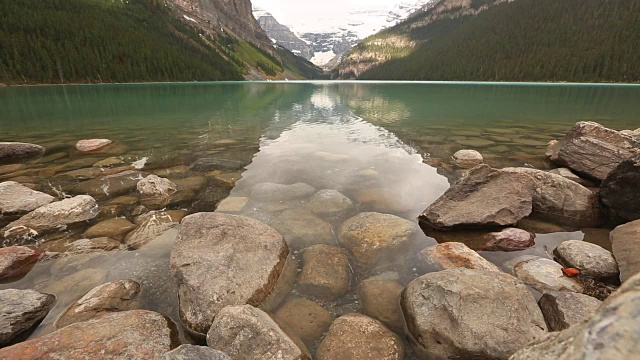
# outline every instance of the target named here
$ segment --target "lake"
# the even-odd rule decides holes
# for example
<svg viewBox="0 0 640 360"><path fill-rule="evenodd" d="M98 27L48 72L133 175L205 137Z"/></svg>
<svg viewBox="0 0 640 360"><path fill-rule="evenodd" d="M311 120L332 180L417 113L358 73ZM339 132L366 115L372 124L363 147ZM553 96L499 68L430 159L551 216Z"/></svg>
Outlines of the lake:
<svg viewBox="0 0 640 360"><path fill-rule="evenodd" d="M48 148L44 158L16 171L0 174L0 181L12 180L60 197L74 194L77 185L103 175L99 167L156 174L178 183L179 195L167 208L187 212L214 211L221 200L231 198L220 211L244 214L272 225L284 235L298 263L303 248L319 242L339 245L336 235L344 217L320 218L308 209L309 198L317 190L337 190L353 201L352 215L361 211L393 214L416 223L416 216L437 198L461 175L450 158L459 149L477 149L491 167L522 166L546 170L555 167L543 156L548 142L562 137L578 121L593 121L617 130L640 128L640 86L551 84L404 83L334 82L267 83L198 83L20 87L0 88L0 139L34 143ZM169 255L177 230L172 228L155 240L130 247L131 251L94 252L42 261L21 281L0 285L4 288L33 288L58 295L57 305L34 335L50 332L55 319L67 306L96 285L112 279L132 278L143 284L142 307L161 312L178 321L176 290L169 271ZM423 273L414 254L438 242L417 230L409 249L366 270L354 268L348 293L334 301L318 301L335 316L361 310L355 289L360 280L375 275L390 276L404 285ZM547 256L562 241L573 239L589 241L608 248L608 229L563 229L549 227L539 230L533 248L517 252L480 252L498 266L521 255ZM119 217L140 224L150 211L140 206L134 187L117 190L94 187L100 207L99 221ZM252 196L255 185L267 182L282 184L303 183L316 190L306 196ZM66 229L38 240L38 246L52 252L66 252L92 222L83 228ZM203 157L241 162L239 170L195 171L190 165ZM73 148L78 139L109 138L115 143L96 153L80 153ZM305 296L295 287L291 297Z"/></svg>

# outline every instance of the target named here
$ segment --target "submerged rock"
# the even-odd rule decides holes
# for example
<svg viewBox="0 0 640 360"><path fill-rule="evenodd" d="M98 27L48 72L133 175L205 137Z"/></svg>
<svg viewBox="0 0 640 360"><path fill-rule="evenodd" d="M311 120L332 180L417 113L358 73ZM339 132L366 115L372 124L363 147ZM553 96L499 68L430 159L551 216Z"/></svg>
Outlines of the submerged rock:
<svg viewBox="0 0 640 360"><path fill-rule="evenodd" d="M15 354L19 354L21 359L154 359L170 350L176 345L176 340L177 331L173 323L162 315L155 312L144 310L137 310L108 314L95 319L70 325L52 333L8 347L0 349L0 358L14 358Z"/></svg>
<svg viewBox="0 0 640 360"><path fill-rule="evenodd" d="M595 298L587 295L569 292L548 292L543 295L538 302L550 331L560 331L581 323L586 320L590 319L596 312L602 303L602 302Z"/></svg>
<svg viewBox="0 0 640 360"><path fill-rule="evenodd" d="M558 257L561 263L568 267L577 268L581 273L587 276L597 278L608 278L617 277L619 273L618 265L611 252L597 245L579 240L570 240L562 243L554 250L554 254Z"/></svg>
<svg viewBox="0 0 640 360"><path fill-rule="evenodd" d="M583 174L600 181L604 180L613 169L620 163L640 153L640 149L632 137L611 129L606 128L594 122L578 122L574 126L559 143L555 144L550 151L550 159L555 162L568 167L578 173Z"/></svg>
<svg viewBox="0 0 640 360"><path fill-rule="evenodd" d="M55 301L55 296L38 292L33 290L24 290L9 289L5 290L0 290L0 346L6 345L23 332L30 329L47 316ZM2 354L2 350L0 350L0 358L5 358ZM21 354L19 352L14 354Z"/></svg>
<svg viewBox="0 0 640 360"><path fill-rule="evenodd" d="M302 209L288 209L279 214L270 224L283 235L291 247L300 249L319 244L326 244L331 245L336 243L333 227L328 223L312 213Z"/></svg>
<svg viewBox="0 0 640 360"><path fill-rule="evenodd" d="M600 198L603 204L610 214L625 221L631 221L640 219L640 187L640 157L623 161L615 168L611 171L607 177L603 182L600 191Z"/></svg>
<svg viewBox="0 0 640 360"><path fill-rule="evenodd" d="M0 280L3 279L16 278L21 277L27 274L44 253L40 250L21 246L10 246L12 247L0 248Z"/></svg>
<svg viewBox="0 0 640 360"><path fill-rule="evenodd" d="M227 213L240 213L245 207L249 200L247 197L228 197L218 204L216 211Z"/></svg>
<svg viewBox="0 0 640 360"><path fill-rule="evenodd" d="M216 314L227 305L249 305L260 306L272 293L284 268L289 251L284 238L275 230L260 221L246 217L217 213L197 213L184 218L178 236L171 254L171 270L179 286L179 294L180 317L185 326L193 332L204 334L209 330Z"/></svg>
<svg viewBox="0 0 640 360"><path fill-rule="evenodd" d="M40 207L8 225L2 230L6 239L13 243L23 242L56 230L60 229L95 218L98 214L98 205L93 197L86 195L80 195L75 197L66 199Z"/></svg>
<svg viewBox="0 0 640 360"><path fill-rule="evenodd" d="M470 169L478 165L483 164L484 160L482 156L478 151L472 150L460 150L453 154L453 159L456 166L463 169Z"/></svg>
<svg viewBox="0 0 640 360"><path fill-rule="evenodd" d="M48 204L56 200L53 196L37 191L35 191L16 182L10 181L0 183L0 216L6 216L23 215L40 207Z"/></svg>
<svg viewBox="0 0 640 360"><path fill-rule="evenodd" d="M158 210L164 208L169 204L171 196L177 192L177 185L168 179L159 177L155 175L149 175L137 183L137 189L140 196L142 205L153 210Z"/></svg>
<svg viewBox="0 0 640 360"><path fill-rule="evenodd" d="M227 306L220 310L207 334L207 346L218 349L228 354L232 359L255 360L267 360L271 359L292 360L312 360L305 346L297 343L289 337L267 313L250 305L243 305L239 306Z"/></svg>
<svg viewBox="0 0 640 360"><path fill-rule="evenodd" d="M69 251L74 252L89 252L95 250L100 250L109 251L114 250L120 248L121 243L119 241L106 237L101 237L97 238L87 239L82 239L72 242L69 247Z"/></svg>
<svg viewBox="0 0 640 360"><path fill-rule="evenodd" d="M499 272L456 268L424 275L412 281L402 294L401 303L408 331L419 354L424 358L445 359L506 359L528 343L545 335L546 327L543 316L533 296L525 285L510 275Z"/></svg>
<svg viewBox="0 0 640 360"><path fill-rule="evenodd" d="M138 182L143 178L143 174L137 171L131 170L116 174L82 182L75 186L71 191L76 194L88 194L99 200L104 200L130 193L135 190Z"/></svg>
<svg viewBox="0 0 640 360"><path fill-rule="evenodd" d="M135 301L140 292L140 284L132 280L117 280L97 286L91 290L69 307L58 319L55 324L55 328L61 328L74 323L90 320L105 314L113 312L132 310L135 305Z"/></svg>
<svg viewBox="0 0 640 360"><path fill-rule="evenodd" d="M157 238L166 231L178 225L185 216L187 212L172 210L169 211L155 212L143 217L141 224L127 235L124 240L124 244L128 249L133 250L138 249Z"/></svg>
<svg viewBox="0 0 640 360"><path fill-rule="evenodd" d="M486 165L480 165L470 170L468 175L454 184L437 200L424 211L419 217L421 225L428 227L441 228L445 229L457 227L499 226L512 225L532 212L532 206L534 182L528 175L508 172L493 169Z"/></svg>
<svg viewBox="0 0 640 360"><path fill-rule="evenodd" d="M402 333L404 322L400 306L400 296L404 288L398 281L370 278L362 281L357 288L357 295L362 307L364 313L380 321L397 333Z"/></svg>
<svg viewBox="0 0 640 360"><path fill-rule="evenodd" d="M94 238L108 237L114 239L119 240L123 240L127 233L131 232L136 226L127 220L122 218L116 218L103 221L91 227L84 232L83 236L89 239Z"/></svg>
<svg viewBox="0 0 640 360"><path fill-rule="evenodd" d="M250 196L253 199L263 201L285 201L300 198L307 197L311 195L315 192L315 188L305 183L298 183L287 185L267 182L265 183L260 183L253 186Z"/></svg>
<svg viewBox="0 0 640 360"><path fill-rule="evenodd" d="M547 258L535 257L518 263L513 268L514 274L526 284L532 287L542 293L553 291L569 291L581 293L584 288L574 279L564 276L563 267L554 261Z"/></svg>
<svg viewBox="0 0 640 360"><path fill-rule="evenodd" d="M320 190L310 198L305 208L313 213L331 221L335 221L343 219L347 214L355 208L353 201L341 193L335 190Z"/></svg>
<svg viewBox="0 0 640 360"><path fill-rule="evenodd" d="M393 257L400 250L409 243L410 239L416 228L414 223L394 215L369 212L365 212L357 215L349 219L342 224L339 230L339 241L341 245L351 252L359 265L364 266L372 266L384 259Z"/></svg>
<svg viewBox="0 0 640 360"><path fill-rule="evenodd" d="M195 196L196 200L192 205L193 211L200 212L212 212L216 210L218 206L229 194L229 190L225 188L217 186L208 186L203 189Z"/></svg>
<svg viewBox="0 0 640 360"><path fill-rule="evenodd" d="M45 148L41 146L33 144L16 142L0 142L0 165L19 163L41 158L45 152Z"/></svg>
<svg viewBox="0 0 640 360"><path fill-rule="evenodd" d="M499 268L462 243L454 242L446 242L448 243L439 244L435 246L423 249L417 256L422 262L424 267L428 269L435 268L437 271L442 270L456 268L465 268L500 272Z"/></svg>
<svg viewBox="0 0 640 360"><path fill-rule="evenodd" d="M237 161L221 159L213 158L203 158L199 159L191 165L191 170L197 172L208 172L216 170L238 170L244 168L244 163Z"/></svg>
<svg viewBox="0 0 640 360"><path fill-rule="evenodd" d="M315 245L305 249L302 255L302 270L299 275L298 282L300 292L306 295L310 295L318 299L326 301L333 301L343 296L349 291L351 279L351 268L347 254L341 248L325 245Z"/></svg>
<svg viewBox="0 0 640 360"><path fill-rule="evenodd" d="M317 350L315 358L320 360L348 359L353 360L402 360L404 357L404 347L399 337L388 329L380 322L361 314L357 314L353 313L344 315L334 321L325 337Z"/></svg>
<svg viewBox="0 0 640 360"><path fill-rule="evenodd" d="M84 152L88 152L97 150L106 146L112 143L114 141L107 139L89 139L85 140L81 140L77 142L75 146L78 151Z"/></svg>
<svg viewBox="0 0 640 360"><path fill-rule="evenodd" d="M157 360L232 360L228 355L224 353L205 346L189 345L180 345L179 347L160 356Z"/></svg>
<svg viewBox="0 0 640 360"><path fill-rule="evenodd" d="M315 346L316 342L320 340L325 332L328 330L333 320L333 315L327 310L315 302L304 298L295 298L282 305L274 315L275 320L279 323L286 332L300 337L307 347L311 348Z"/></svg>
<svg viewBox="0 0 640 360"><path fill-rule="evenodd" d="M610 239L612 246L612 252L618 265L620 272L620 280L623 282L640 272L640 220L638 220L616 227L610 234Z"/></svg>

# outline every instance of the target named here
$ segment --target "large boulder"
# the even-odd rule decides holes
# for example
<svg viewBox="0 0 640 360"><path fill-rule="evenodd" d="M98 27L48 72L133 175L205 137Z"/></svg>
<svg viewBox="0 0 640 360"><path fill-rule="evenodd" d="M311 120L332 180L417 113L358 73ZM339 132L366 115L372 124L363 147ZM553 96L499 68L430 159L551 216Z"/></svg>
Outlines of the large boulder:
<svg viewBox="0 0 640 360"><path fill-rule="evenodd" d="M0 347L6 345L23 332L30 329L46 317L55 302L55 296L38 292L33 290L24 290L9 289L5 290L0 290ZM0 358L5 358L1 354Z"/></svg>
<svg viewBox="0 0 640 360"><path fill-rule="evenodd" d="M539 170L527 168L506 168L501 171L525 174L531 177L534 181L533 204L532 215L540 219L573 227L596 227L603 221L599 207L598 194L583 186L562 176Z"/></svg>
<svg viewBox="0 0 640 360"><path fill-rule="evenodd" d="M16 278L26 275L30 271L37 261L41 258L44 253L40 250L21 246L10 246L12 247L0 248L0 280Z"/></svg>
<svg viewBox="0 0 640 360"><path fill-rule="evenodd" d="M344 250L335 246L323 245L315 245L305 249L302 255L302 269L298 277L298 283L299 291L302 293L324 301L333 301L343 296L349 291L351 279L351 267L348 256Z"/></svg>
<svg viewBox="0 0 640 360"><path fill-rule="evenodd" d="M600 194L601 202L611 215L625 221L631 221L640 219L640 187L640 157L623 161L615 168L611 171L601 185Z"/></svg>
<svg viewBox="0 0 640 360"><path fill-rule="evenodd" d="M352 313L344 315L334 321L325 337L317 350L315 358L319 360L350 359L348 360L402 360L404 357L404 348L402 342L398 336L389 330L380 322L361 314Z"/></svg>
<svg viewBox="0 0 640 360"><path fill-rule="evenodd" d="M620 280L624 282L631 277L640 272L640 219L617 227L610 233L610 239L612 246L612 252L618 265L620 272Z"/></svg>
<svg viewBox="0 0 640 360"><path fill-rule="evenodd" d="M0 165L18 163L41 158L45 152L45 148L41 146L33 144L16 142L0 142Z"/></svg>
<svg viewBox="0 0 640 360"><path fill-rule="evenodd" d="M8 347L0 349L0 359L13 359L17 358L26 360L45 359L51 360L58 359L154 359L172 349L177 343L177 330L172 322L160 314L145 309L108 314L93 320L73 324L46 335Z"/></svg>
<svg viewBox="0 0 640 360"><path fill-rule="evenodd" d="M598 245L579 240L570 240L562 243L554 250L554 254L557 256L561 263L568 267L577 268L584 275L596 278L610 278L617 277L619 273L618 265L611 252L603 248Z"/></svg>
<svg viewBox="0 0 640 360"><path fill-rule="evenodd" d="M257 220L245 217L218 213L197 213L184 218L171 255L171 269L179 287L179 303L181 320L187 328L196 333L206 334L218 312L227 305L248 305L259 306L267 300L274 290L281 274L284 270L289 251L284 239L276 230Z"/></svg>
<svg viewBox="0 0 640 360"><path fill-rule="evenodd" d="M482 257L478 253L462 243L456 242L448 242L424 249L417 255L421 261L424 268L437 271L461 267L465 268L492 271L501 271L498 267Z"/></svg>
<svg viewBox="0 0 640 360"><path fill-rule="evenodd" d="M586 320L590 319L601 305L601 301L593 297L587 295L570 292L548 292L543 295L538 302L550 331L560 331L581 323Z"/></svg>
<svg viewBox="0 0 640 360"><path fill-rule="evenodd" d="M442 359L506 359L528 343L545 335L546 325L542 314L533 296L522 282L505 273L461 268L456 268L424 275L412 281L402 294L401 303L408 331L418 352L425 358Z"/></svg>
<svg viewBox="0 0 640 360"><path fill-rule="evenodd" d="M93 197L86 195L80 195L75 197L66 199L40 207L8 225L2 230L4 237L13 243L23 242L65 227L90 220L94 218L98 215L98 205Z"/></svg>
<svg viewBox="0 0 640 360"><path fill-rule="evenodd" d="M565 276L562 270L564 267L551 259L539 257L533 257L519 262L513 267L513 271L517 278L542 293L553 291L569 291L581 293L584 289L575 279Z"/></svg>
<svg viewBox="0 0 640 360"><path fill-rule="evenodd" d="M81 298L71 305L58 319L55 324L56 328L61 328L74 323L90 320L108 313L122 311L133 310L135 305L135 301L140 292L140 284L132 280L129 279L125 280L117 280L97 286L88 292Z"/></svg>
<svg viewBox="0 0 640 360"><path fill-rule="evenodd" d="M554 145L549 151L550 159L573 170L578 173L600 181L604 180L613 169L620 163L640 153L640 148L635 140L630 136L608 128L594 122L577 122L564 138Z"/></svg>
<svg viewBox="0 0 640 360"><path fill-rule="evenodd" d="M342 224L339 230L339 240L340 244L352 253L356 261L359 265L367 267L372 266L384 259L391 257L409 243L410 239L416 228L415 224L412 222L394 215L370 212L365 212L357 215L349 219Z"/></svg>
<svg viewBox="0 0 640 360"><path fill-rule="evenodd" d="M178 191L177 185L173 182L171 180L154 175L149 175L137 183L137 189L140 196L142 205L153 210L158 210L166 207L169 203L172 195Z"/></svg>
<svg viewBox="0 0 640 360"><path fill-rule="evenodd" d="M249 305L240 306L226 306L217 314L207 335L207 345L226 353L233 359L254 360L268 360L272 359L291 360L312 360L305 346L297 343L283 331L270 315L259 309Z"/></svg>
<svg viewBox="0 0 640 360"><path fill-rule="evenodd" d="M16 182L10 181L0 183L0 216L8 216L23 215L40 207L48 204L56 200L54 197L44 193L33 190Z"/></svg>
<svg viewBox="0 0 640 360"><path fill-rule="evenodd" d="M189 345L182 345L177 348L164 354L157 359L160 360L232 360L228 355L224 353L205 346Z"/></svg>
<svg viewBox="0 0 640 360"><path fill-rule="evenodd" d="M524 174L495 170L486 165L479 165L469 171L468 175L454 184L437 200L432 204L419 216L420 223L422 227L446 229L460 227L501 226L513 225L519 220L529 215L532 209L534 182L531 177Z"/></svg>
<svg viewBox="0 0 640 360"><path fill-rule="evenodd" d="M554 332L543 338L530 344L513 355L511 360L555 360L614 359L640 359L640 304L640 275L637 275L629 280L630 286L625 285L611 295L599 310L588 322L576 325L560 332Z"/></svg>

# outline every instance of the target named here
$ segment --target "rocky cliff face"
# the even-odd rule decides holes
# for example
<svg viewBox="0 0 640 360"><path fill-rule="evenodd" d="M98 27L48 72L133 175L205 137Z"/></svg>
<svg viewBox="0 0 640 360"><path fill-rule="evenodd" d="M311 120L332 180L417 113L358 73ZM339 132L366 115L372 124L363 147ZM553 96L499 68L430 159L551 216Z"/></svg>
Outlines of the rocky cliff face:
<svg viewBox="0 0 640 360"><path fill-rule="evenodd" d="M268 37L274 41L279 45L308 60L313 59L314 51L312 46L298 37L286 26L281 24L270 14L266 12L254 12L254 15L262 29L266 31Z"/></svg>

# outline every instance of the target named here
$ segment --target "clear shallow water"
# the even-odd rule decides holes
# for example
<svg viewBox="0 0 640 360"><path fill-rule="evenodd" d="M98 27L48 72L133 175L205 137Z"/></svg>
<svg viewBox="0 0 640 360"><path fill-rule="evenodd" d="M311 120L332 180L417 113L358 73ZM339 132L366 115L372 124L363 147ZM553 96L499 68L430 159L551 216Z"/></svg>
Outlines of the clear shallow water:
<svg viewBox="0 0 640 360"><path fill-rule="evenodd" d="M561 137L576 121L590 120L618 130L640 128L640 87L626 86L471 84L290 83L219 83L0 88L0 140L38 143L49 149L44 159L16 173L0 174L0 181L13 180L56 194L66 194L76 183L90 179L90 174L78 179L64 175L69 169L51 171L75 162L85 163L79 170L90 168L92 162L115 156L127 164L146 159L142 172L159 174L174 180L201 178L205 184L184 201L169 207L191 211L212 211L216 208L196 202L221 186L212 179L221 173L196 173L187 168L195 159L211 157L240 161L247 165L242 171L227 171L239 180L226 196L250 198L241 213L277 226L286 210L301 212L308 199L259 201L250 197L253 186L264 181L286 184L303 182L317 189L337 189L355 202L358 211L373 211L394 214L414 221L417 215L448 188L450 181L458 176L449 159L455 151L467 148L479 150L492 167L527 166L548 170L553 166L543 158L547 141ZM108 280L130 277L143 283L142 307L157 310L177 320L175 289L168 270L168 258L176 230L171 231L137 251L122 251L69 257L40 263L23 279L1 287L37 288L58 295L58 304L35 334L50 332L53 321L70 304L93 287ZM334 302L322 304L336 315L360 310L354 290L360 279L386 271L396 271L403 285L423 273L414 256L418 250L437 242L417 231L410 249L370 270L355 269L350 294ZM498 265L523 254L546 256L562 241L581 238L608 247L607 230L583 229L579 231L556 229L538 233L534 248L515 253L485 252L481 254ZM110 138L119 145L109 153L81 154L73 150L74 143L83 138ZM38 245L51 251L64 251L72 241L82 238L82 228L51 237ZM111 199L100 200L101 220L117 216L135 220L136 206L114 206ZM342 220L330 222L336 246L335 234ZM297 259L302 245L292 242L291 246Z"/></svg>

